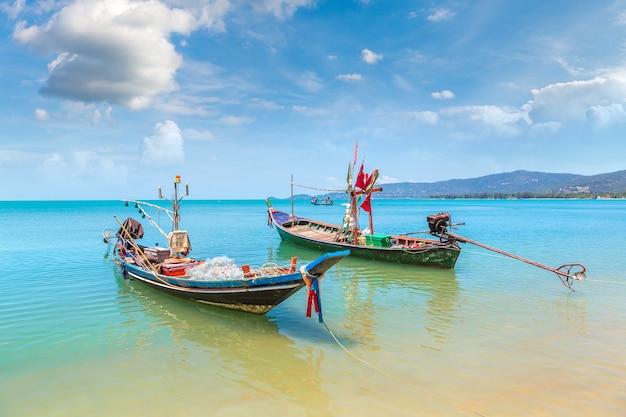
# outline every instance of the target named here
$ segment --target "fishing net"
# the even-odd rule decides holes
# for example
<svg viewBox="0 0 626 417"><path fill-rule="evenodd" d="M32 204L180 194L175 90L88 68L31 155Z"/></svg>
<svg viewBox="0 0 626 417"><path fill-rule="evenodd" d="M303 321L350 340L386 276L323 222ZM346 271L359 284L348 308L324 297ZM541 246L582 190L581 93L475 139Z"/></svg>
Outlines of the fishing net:
<svg viewBox="0 0 626 417"><path fill-rule="evenodd" d="M242 279L244 276L242 269L235 264L233 260L225 256L220 256L208 259L202 264L195 267L189 271L191 279L207 281L212 280L223 280Z"/></svg>

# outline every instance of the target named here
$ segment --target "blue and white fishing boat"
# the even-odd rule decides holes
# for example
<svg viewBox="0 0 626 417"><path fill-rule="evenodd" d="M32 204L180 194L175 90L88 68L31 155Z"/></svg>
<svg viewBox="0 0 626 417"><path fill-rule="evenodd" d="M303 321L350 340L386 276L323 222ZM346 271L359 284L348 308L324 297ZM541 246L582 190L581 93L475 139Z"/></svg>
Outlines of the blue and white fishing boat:
<svg viewBox="0 0 626 417"><path fill-rule="evenodd" d="M192 247L186 230L178 230L180 201L188 194L188 185L184 196L178 197L178 188L181 176L177 176L174 183L174 196L171 210L150 203L127 199L126 204L133 204L168 241L168 247L155 246L147 247L136 242L143 237L143 225L131 217L122 222L115 216L119 226L119 230L108 229L104 231L104 242L112 245L116 262L120 265L125 278L134 279L166 293L188 300L229 309L259 314L266 313L302 288L306 286L309 293L308 317L313 305L322 321L319 293L319 281L330 268L349 254L349 251L334 252L330 254L325 254L312 262L297 268L297 258L292 258L289 266L281 267L273 263L268 263L256 269L246 265L237 266L228 258L223 256L205 260L188 257ZM149 207L166 213L172 221L172 230L168 235L153 221L146 210ZM159 200L163 198L159 188Z"/></svg>

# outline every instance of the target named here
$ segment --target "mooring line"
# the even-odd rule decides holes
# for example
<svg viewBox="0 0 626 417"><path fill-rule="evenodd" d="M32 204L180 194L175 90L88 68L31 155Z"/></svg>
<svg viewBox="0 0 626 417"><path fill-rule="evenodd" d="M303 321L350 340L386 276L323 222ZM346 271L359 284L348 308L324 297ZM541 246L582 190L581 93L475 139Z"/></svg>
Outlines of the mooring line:
<svg viewBox="0 0 626 417"><path fill-rule="evenodd" d="M393 376L382 370L369 363L361 358L360 358L346 348L337 338L329 328L325 322L323 323L326 328L328 332L335 341L344 351L355 359L361 362L367 366L388 377L392 377L393 379Z"/></svg>
<svg viewBox="0 0 626 417"><path fill-rule="evenodd" d="M454 402L450 400L418 386L411 381L401 379L390 374L373 365L361 358L357 356L344 346L338 339L324 321L323 323L326 329L330 335L335 341L344 351L355 359L372 369L386 376L411 385L420 391L438 400L442 401L459 409L476 415L482 417L486 417L485 415L480 413L460 404Z"/></svg>

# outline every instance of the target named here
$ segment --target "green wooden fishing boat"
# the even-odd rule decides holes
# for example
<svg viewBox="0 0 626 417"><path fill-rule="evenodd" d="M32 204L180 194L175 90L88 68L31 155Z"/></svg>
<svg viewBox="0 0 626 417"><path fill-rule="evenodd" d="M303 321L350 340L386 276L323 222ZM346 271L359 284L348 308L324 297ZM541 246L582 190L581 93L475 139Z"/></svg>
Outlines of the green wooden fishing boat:
<svg viewBox="0 0 626 417"><path fill-rule="evenodd" d="M346 192L349 197L344 218L340 225L331 224L299 216L274 209L268 198L268 224L275 225L282 240L306 248L327 252L349 250L352 256L379 261L443 268L450 269L454 267L461 250L455 239L448 239L445 233L432 233L434 231L445 231L449 225L450 217L448 213L440 213L427 218L431 233L423 237L412 236L412 234L396 235L374 232L371 205L371 193L382 191L382 187L375 187L378 176L377 168L370 174L365 174L362 163L353 185L352 179L354 166L349 163ZM369 219L368 225L364 227L359 226L360 211L367 212ZM294 182L292 177L292 200Z"/></svg>
<svg viewBox="0 0 626 417"><path fill-rule="evenodd" d="M389 235L377 233L369 234L360 229L347 232L343 227L292 215L288 213L269 207L268 211L271 224L275 226L282 240L305 248L326 252L349 250L352 256L379 261L445 268L449 269L454 267L460 252L460 246L453 240L419 238L406 235Z"/></svg>

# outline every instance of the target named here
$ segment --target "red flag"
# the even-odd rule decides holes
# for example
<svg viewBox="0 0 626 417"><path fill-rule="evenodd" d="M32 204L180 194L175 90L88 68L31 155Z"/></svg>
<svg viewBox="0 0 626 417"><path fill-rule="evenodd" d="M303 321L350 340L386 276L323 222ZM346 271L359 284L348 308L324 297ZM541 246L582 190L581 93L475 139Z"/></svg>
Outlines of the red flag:
<svg viewBox="0 0 626 417"><path fill-rule="evenodd" d="M364 173L364 168L363 163L362 163L356 179L355 186L360 188L360 189L364 190L366 186L366 177Z"/></svg>
<svg viewBox="0 0 626 417"><path fill-rule="evenodd" d="M357 158L358 144L358 140L357 138L354 150L354 159L353 166L356 166Z"/></svg>
<svg viewBox="0 0 626 417"><path fill-rule="evenodd" d="M371 213L371 201L370 203L371 194L367 194L367 195L360 207L365 211L369 213Z"/></svg>

